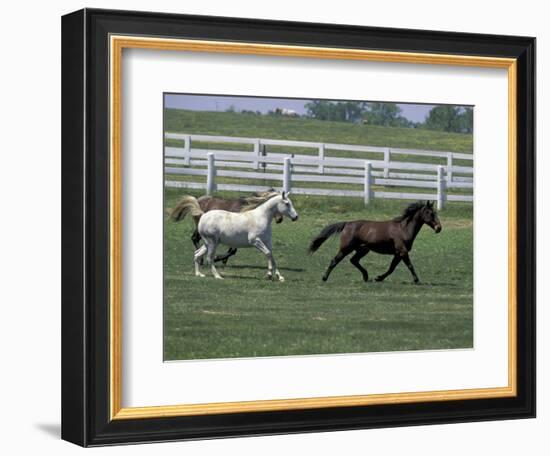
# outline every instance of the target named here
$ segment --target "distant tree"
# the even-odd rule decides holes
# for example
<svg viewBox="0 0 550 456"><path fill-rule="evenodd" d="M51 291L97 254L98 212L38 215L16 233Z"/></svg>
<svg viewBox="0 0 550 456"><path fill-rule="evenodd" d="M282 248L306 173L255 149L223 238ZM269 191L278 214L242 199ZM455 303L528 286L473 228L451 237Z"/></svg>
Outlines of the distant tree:
<svg viewBox="0 0 550 456"><path fill-rule="evenodd" d="M400 107L394 103L372 102L367 104L367 108L362 117L364 123L375 125L393 127L411 127L415 124L401 115L402 111Z"/></svg>
<svg viewBox="0 0 550 456"><path fill-rule="evenodd" d="M366 104L362 102L347 101L345 102L335 102L323 100L316 100L305 104L306 116L321 120L326 120L346 122L357 122L361 120Z"/></svg>
<svg viewBox="0 0 550 456"><path fill-rule="evenodd" d="M236 111L236 109L234 105L230 105L226 110L226 112L235 113Z"/></svg>
<svg viewBox="0 0 550 456"><path fill-rule="evenodd" d="M331 102L323 100L315 100L305 104L306 111L306 115L319 120L334 120L335 114L333 111L332 119L330 114L333 109L331 106Z"/></svg>
<svg viewBox="0 0 550 456"><path fill-rule="evenodd" d="M465 133L472 133L473 129L473 109L468 107L465 108L453 106L436 106L430 110L423 126L428 129L450 132Z"/></svg>
<svg viewBox="0 0 550 456"><path fill-rule="evenodd" d="M431 109L426 119L425 123L426 129L438 130L450 132L456 131L459 127L459 108L452 106L441 105L443 106L437 106Z"/></svg>
<svg viewBox="0 0 550 456"><path fill-rule="evenodd" d="M320 120L324 120L359 123L391 127L397 127L416 128L417 124L409 120L401 115L402 111L400 107L394 103L372 102L357 102L353 101L337 102L322 100L316 100L305 104L306 112L306 116Z"/></svg>
<svg viewBox="0 0 550 456"><path fill-rule="evenodd" d="M471 134L473 131L473 108L469 107L464 107L460 115L460 128L461 132Z"/></svg>
<svg viewBox="0 0 550 456"><path fill-rule="evenodd" d="M362 102L347 101L338 103L339 108L342 112L342 116L346 122L356 122L360 121L367 107L367 104Z"/></svg>

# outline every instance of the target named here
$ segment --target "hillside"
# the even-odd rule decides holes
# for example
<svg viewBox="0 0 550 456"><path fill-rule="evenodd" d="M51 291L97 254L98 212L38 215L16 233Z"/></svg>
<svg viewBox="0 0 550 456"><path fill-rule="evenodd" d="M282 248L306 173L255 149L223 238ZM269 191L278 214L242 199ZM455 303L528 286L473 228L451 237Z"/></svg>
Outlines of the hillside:
<svg viewBox="0 0 550 456"><path fill-rule="evenodd" d="M313 119L293 118L224 112L193 111L173 109L165 109L165 132L183 132L195 134L253 137L260 137L274 139L286 139L390 147L471 153L473 149L473 135L452 133L418 129L364 125L341 122L321 121Z"/></svg>

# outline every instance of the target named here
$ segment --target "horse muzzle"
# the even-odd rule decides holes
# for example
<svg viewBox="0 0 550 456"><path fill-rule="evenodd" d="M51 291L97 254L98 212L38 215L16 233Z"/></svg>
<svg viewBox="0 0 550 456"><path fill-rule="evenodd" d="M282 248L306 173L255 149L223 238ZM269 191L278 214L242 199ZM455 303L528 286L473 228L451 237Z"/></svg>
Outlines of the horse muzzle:
<svg viewBox="0 0 550 456"><path fill-rule="evenodd" d="M297 214L296 216L292 217L291 218L291 219L293 222L297 221L299 217L298 216Z"/></svg>
<svg viewBox="0 0 550 456"><path fill-rule="evenodd" d="M433 227L433 228L435 232L436 233L440 233L442 229L442 228L441 224L438 224Z"/></svg>

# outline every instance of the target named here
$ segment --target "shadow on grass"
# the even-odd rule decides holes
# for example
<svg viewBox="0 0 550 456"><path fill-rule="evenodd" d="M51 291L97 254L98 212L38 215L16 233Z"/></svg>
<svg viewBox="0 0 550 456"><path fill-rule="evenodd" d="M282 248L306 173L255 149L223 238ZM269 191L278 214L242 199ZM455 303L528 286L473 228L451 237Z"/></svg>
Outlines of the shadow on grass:
<svg viewBox="0 0 550 456"><path fill-rule="evenodd" d="M255 276L235 275L230 274L228 275L227 273L223 273L222 277L226 280L232 281L240 279L245 280L252 280L257 281L262 279L262 277L260 276Z"/></svg>
<svg viewBox="0 0 550 456"><path fill-rule="evenodd" d="M278 283L280 282L276 279L268 279L266 275L259 275L255 276L245 275L240 275L236 274L234 275L230 273L223 273L222 271L222 276L224 279L232 282L240 279L259 282L258 281Z"/></svg>
<svg viewBox="0 0 550 456"><path fill-rule="evenodd" d="M267 266L251 265L235 265L227 264L229 265L225 266L226 270L235 269L255 269L266 270L267 272ZM279 271L303 272L305 272L305 269L301 268L283 267L278 267Z"/></svg>
<svg viewBox="0 0 550 456"><path fill-rule="evenodd" d="M459 286L455 283L449 282L428 282L420 281L419 283L415 283L411 280L412 281L394 281L392 282L387 280L380 282L373 280L369 279L369 283L374 283L379 284L379 286L387 285L391 284L396 285L409 285L415 288L417 287L419 288L431 286L429 287L449 287L456 288Z"/></svg>

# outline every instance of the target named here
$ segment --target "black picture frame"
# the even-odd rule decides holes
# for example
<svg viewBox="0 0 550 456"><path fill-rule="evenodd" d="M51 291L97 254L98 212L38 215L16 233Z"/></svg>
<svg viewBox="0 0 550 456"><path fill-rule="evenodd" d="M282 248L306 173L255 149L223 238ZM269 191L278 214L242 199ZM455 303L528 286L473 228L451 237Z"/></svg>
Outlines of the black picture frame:
<svg viewBox="0 0 550 456"><path fill-rule="evenodd" d="M214 17L88 9L65 15L62 20L62 429L62 439L84 446L192 439L372 428L535 417L535 65L535 38L473 34ZM515 397L259 412L234 413L214 415L117 420L110 420L109 281L109 37L113 34L198 39L408 52L517 58L517 220L521 220L517 227L517 393Z"/></svg>

